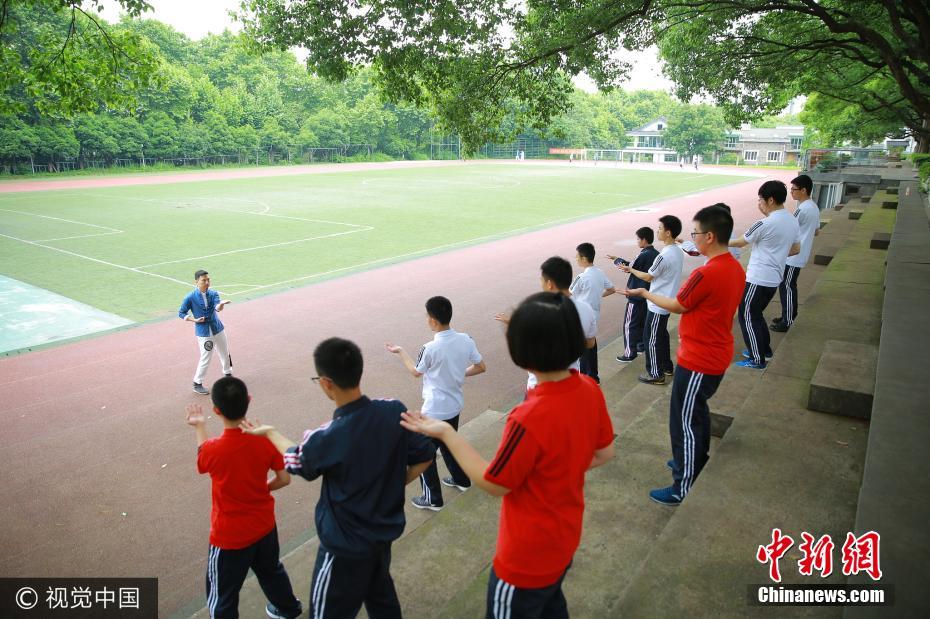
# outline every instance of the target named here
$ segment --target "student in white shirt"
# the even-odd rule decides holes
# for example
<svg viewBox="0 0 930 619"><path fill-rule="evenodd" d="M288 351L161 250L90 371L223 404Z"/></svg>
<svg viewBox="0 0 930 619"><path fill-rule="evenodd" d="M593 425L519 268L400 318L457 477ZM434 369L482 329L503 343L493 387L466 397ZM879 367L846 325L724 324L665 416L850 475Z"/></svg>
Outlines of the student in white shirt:
<svg viewBox="0 0 930 619"><path fill-rule="evenodd" d="M463 386L465 378L486 372L486 366L472 338L451 328L452 308L451 302L446 297L434 296L426 302L428 328L435 332L434 339L423 346L415 363L403 348L389 343L384 344L388 351L399 355L408 371L416 378L423 377L423 398L422 415L448 422L454 429L458 428L460 414L464 405ZM416 508L440 511L444 504L440 483L464 491L470 487L471 482L443 442L432 439L442 456L451 475L440 480L435 461L420 475L422 494L411 501Z"/></svg>
<svg viewBox="0 0 930 619"><path fill-rule="evenodd" d="M596 347L597 320L594 311L589 304L573 296L569 289L572 282L572 266L566 259L554 255L540 265L541 287L544 292L558 292L570 298L574 304L580 319L582 331L585 338L585 349L589 350ZM535 388L537 384L537 376L533 373L528 371L527 392ZM499 321L509 325L510 314L500 313L494 317ZM569 366L569 370L576 369L580 371L581 357Z"/></svg>
<svg viewBox="0 0 930 619"><path fill-rule="evenodd" d="M763 183L758 192L758 207L764 217L753 224L742 237L730 240L729 245L733 247L753 246L746 274L746 285L738 316L747 349L743 353L746 358L736 365L753 369L765 369L767 359L771 358L770 336L763 313L781 282L787 258L799 253L801 236L798 222L783 206L788 193L785 183L773 180Z"/></svg>
<svg viewBox="0 0 930 619"><path fill-rule="evenodd" d="M647 273L620 265L620 269L650 283L650 293L664 296L673 297L678 293L684 260L684 253L676 240L682 229L682 224L679 218L671 215L660 217L656 237L664 246ZM639 377L639 381L648 384L665 385L667 376L673 375L674 367L670 353L670 344L667 326L669 311L647 300L647 313L643 341L646 361L644 374Z"/></svg>
<svg viewBox="0 0 930 619"><path fill-rule="evenodd" d="M613 284L600 268L594 266L595 250L593 244L585 242L577 246L576 262L582 271L572 283L569 290L574 298L585 302L593 308L597 320L599 320L601 303L602 298L614 294L616 290ZM594 347L586 349L581 359L580 372L592 378L599 384L597 350L596 341Z"/></svg>
<svg viewBox="0 0 930 619"><path fill-rule="evenodd" d="M779 292L782 309L782 315L773 321L770 330L778 332L787 332L798 315L798 304L797 283L801 269L805 266L810 256L814 236L819 235L820 223L820 208L811 198L813 182L808 175L800 175L790 181L790 194L798 203L794 216L798 222L801 235L800 252L787 258L782 281L779 286Z"/></svg>

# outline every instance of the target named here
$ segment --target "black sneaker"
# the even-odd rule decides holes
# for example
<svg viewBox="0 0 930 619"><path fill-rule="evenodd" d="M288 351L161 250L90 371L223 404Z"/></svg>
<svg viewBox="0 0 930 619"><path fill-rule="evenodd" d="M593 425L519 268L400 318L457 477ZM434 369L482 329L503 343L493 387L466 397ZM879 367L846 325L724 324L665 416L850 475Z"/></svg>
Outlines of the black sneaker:
<svg viewBox="0 0 930 619"><path fill-rule="evenodd" d="M209 395L209 390L204 387L201 383L193 383L193 391L200 395Z"/></svg>
<svg viewBox="0 0 930 619"><path fill-rule="evenodd" d="M666 369L662 371L664 375L669 377L674 375L674 369Z"/></svg>
<svg viewBox="0 0 930 619"><path fill-rule="evenodd" d="M233 376L232 372L227 372L229 373L224 373L224 377L231 377Z"/></svg>
<svg viewBox="0 0 930 619"><path fill-rule="evenodd" d="M637 358L636 354L633 355L628 357L624 355L620 355L616 356L616 361L620 362L621 363L629 363L633 361Z"/></svg>
<svg viewBox="0 0 930 619"><path fill-rule="evenodd" d="M783 323L779 322L778 324L774 324L770 325L770 330L774 332L778 332L783 333L789 331L789 326Z"/></svg>
<svg viewBox="0 0 930 619"><path fill-rule="evenodd" d="M664 374L657 377L652 377L647 374L643 374L638 377L639 382L647 384L658 385L666 385L666 378Z"/></svg>
<svg viewBox="0 0 930 619"><path fill-rule="evenodd" d="M268 617L272 619L293 619L300 616L302 613L302 606L298 599L298 613L289 616L280 611L277 607L270 603L267 604L265 610Z"/></svg>
<svg viewBox="0 0 930 619"><path fill-rule="evenodd" d="M440 480L442 484L446 486L455 488L463 492L467 491L471 486L465 486L457 484L451 476L447 476Z"/></svg>
<svg viewBox="0 0 930 619"><path fill-rule="evenodd" d="M431 504L426 498L422 496L412 498L411 502L414 506L420 509L424 509L439 512L443 507L443 505L439 505Z"/></svg>
<svg viewBox="0 0 930 619"><path fill-rule="evenodd" d="M644 346L642 345L637 345L636 349L637 353L644 353L645 351Z"/></svg>

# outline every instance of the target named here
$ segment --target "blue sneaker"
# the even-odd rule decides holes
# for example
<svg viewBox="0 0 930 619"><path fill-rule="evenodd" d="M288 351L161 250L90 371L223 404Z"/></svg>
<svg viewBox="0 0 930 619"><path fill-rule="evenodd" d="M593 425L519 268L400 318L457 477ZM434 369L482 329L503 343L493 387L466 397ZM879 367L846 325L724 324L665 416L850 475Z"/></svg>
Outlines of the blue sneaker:
<svg viewBox="0 0 930 619"><path fill-rule="evenodd" d="M751 359L752 358L751 354L748 349L743 349L742 354L743 357L747 359ZM765 359L770 361L773 357L773 352L770 352L765 355Z"/></svg>
<svg viewBox="0 0 930 619"><path fill-rule="evenodd" d="M756 364L753 360L749 359L745 359L745 360L737 362L735 365L742 367L758 370L764 370L767 366L764 364Z"/></svg>
<svg viewBox="0 0 930 619"><path fill-rule="evenodd" d="M658 503L668 506L678 506L682 500L680 496L674 493L673 486L651 490L649 494L651 500Z"/></svg>
<svg viewBox="0 0 930 619"><path fill-rule="evenodd" d="M674 471L674 459L669 459L666 463L668 469L672 471Z"/></svg>

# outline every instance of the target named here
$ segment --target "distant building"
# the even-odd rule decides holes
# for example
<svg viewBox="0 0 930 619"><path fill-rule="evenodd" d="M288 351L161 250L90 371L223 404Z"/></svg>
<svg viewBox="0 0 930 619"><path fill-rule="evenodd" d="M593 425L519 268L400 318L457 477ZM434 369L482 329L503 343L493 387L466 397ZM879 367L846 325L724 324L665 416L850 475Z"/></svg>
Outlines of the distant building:
<svg viewBox="0 0 930 619"><path fill-rule="evenodd" d="M804 127L800 125L792 125L778 126L774 128L755 128L744 124L740 129L729 131L722 148L724 152L736 153L739 162L754 165L789 165L798 163L801 156L801 148L804 132Z"/></svg>
<svg viewBox="0 0 930 619"><path fill-rule="evenodd" d="M721 152L736 154L738 162L753 165L789 165L797 163L800 158L804 127L799 125L778 126L774 128L755 128L745 125L739 129L731 130L727 133ZM678 163L684 159L680 154L664 146L663 137L667 124L667 117L661 116L647 124L626 133L631 143L621 151L622 159L629 162L666 163Z"/></svg>
<svg viewBox="0 0 930 619"><path fill-rule="evenodd" d="M663 163L678 163L680 159L678 153L665 147L663 143L663 135L667 125L666 117L662 116L645 125L625 133L630 139L630 145L621 150L622 160L630 162Z"/></svg>

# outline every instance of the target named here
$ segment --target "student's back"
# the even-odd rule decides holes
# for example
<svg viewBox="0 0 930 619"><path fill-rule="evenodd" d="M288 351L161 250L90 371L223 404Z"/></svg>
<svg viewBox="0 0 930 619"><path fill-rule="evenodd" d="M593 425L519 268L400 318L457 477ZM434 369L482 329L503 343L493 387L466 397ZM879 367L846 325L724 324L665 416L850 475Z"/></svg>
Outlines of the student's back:
<svg viewBox="0 0 930 619"><path fill-rule="evenodd" d="M423 374L423 385L422 394L424 402L423 410L438 419L448 419L460 413L464 405L463 388L466 370L472 365L481 361L481 356L472 337L449 328L435 334L434 339L423 346L416 363L416 369Z"/></svg>
<svg viewBox="0 0 930 619"><path fill-rule="evenodd" d="M268 489L267 479L269 470L283 468L282 456L266 438L245 434L241 430L227 428L220 437L209 439L199 448L197 462L198 470L201 474L209 473L212 481L212 503L210 543L221 548L233 549L245 547L260 539L275 527L274 499Z"/></svg>
<svg viewBox="0 0 930 619"><path fill-rule="evenodd" d="M595 450L613 440L612 428L602 392L592 379L573 371L570 377L556 382L543 382L532 391L524 402L511 411L501 446L485 475L488 480L513 489L502 501L498 547L494 565L497 574L505 580L525 587L544 586L552 583L566 568L580 541L584 506L583 490L585 473L591 465Z"/></svg>
<svg viewBox="0 0 930 619"><path fill-rule="evenodd" d="M348 556L365 554L378 542L390 542L400 536L405 525L404 508L404 490L410 440L417 441L421 447L427 443L400 426L400 414L407 408L397 400L362 398L336 409L333 420L321 428L307 432L297 454L287 454L288 470L310 480L323 476L323 485L315 516L317 531L322 545L332 552Z"/></svg>

